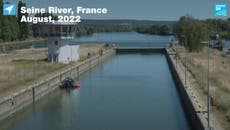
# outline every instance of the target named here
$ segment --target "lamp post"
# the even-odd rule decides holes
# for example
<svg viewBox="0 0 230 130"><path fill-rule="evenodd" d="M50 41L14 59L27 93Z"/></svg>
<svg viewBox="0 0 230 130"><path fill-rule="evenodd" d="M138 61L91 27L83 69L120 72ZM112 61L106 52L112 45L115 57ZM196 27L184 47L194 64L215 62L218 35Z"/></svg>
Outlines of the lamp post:
<svg viewBox="0 0 230 130"><path fill-rule="evenodd" d="M207 92L208 90L207 99L207 108L208 120L207 118L208 124L208 129L210 130L210 64L209 66L210 62L210 48L209 50L211 39L208 44L209 44L208 47L208 63L207 78Z"/></svg>
<svg viewBox="0 0 230 130"><path fill-rule="evenodd" d="M35 84L39 83L38 82L38 62L37 57L35 53L35 49L34 51L35 47L34 43L32 43L31 47L33 51L34 58L35 64L34 68L34 72Z"/></svg>
<svg viewBox="0 0 230 130"><path fill-rule="evenodd" d="M185 75L184 73L185 81L185 85L188 83L186 82L187 76L187 53L186 49L187 43L187 39L186 35L181 35L181 37L183 37L185 41L184 40L185 52Z"/></svg>
<svg viewBox="0 0 230 130"><path fill-rule="evenodd" d="M178 67L177 68L178 64L177 66L178 62L178 57L177 48L177 44L175 44L175 49L176 53L175 57L176 55L176 70ZM174 35L174 37L175 37L175 36Z"/></svg>
<svg viewBox="0 0 230 130"><path fill-rule="evenodd" d="M208 126L207 126L209 130L211 130L210 121L210 50L211 40L216 40L217 38L216 34L211 34L210 37L210 41L208 43L208 51L207 49L208 53L208 64L207 68L208 66L207 71L207 113L208 117L207 118Z"/></svg>

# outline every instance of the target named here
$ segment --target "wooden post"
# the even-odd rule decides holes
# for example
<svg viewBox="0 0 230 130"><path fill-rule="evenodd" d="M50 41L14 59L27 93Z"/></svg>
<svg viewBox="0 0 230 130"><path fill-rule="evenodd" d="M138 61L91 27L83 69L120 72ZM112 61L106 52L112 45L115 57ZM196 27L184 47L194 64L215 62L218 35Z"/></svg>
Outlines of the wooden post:
<svg viewBox="0 0 230 130"><path fill-rule="evenodd" d="M60 83L62 80L62 74L60 72Z"/></svg>
<svg viewBox="0 0 230 130"><path fill-rule="evenodd" d="M15 104L13 95L11 98L12 103L11 101L12 106L16 105Z"/></svg>
<svg viewBox="0 0 230 130"><path fill-rule="evenodd" d="M35 88L33 86L32 90L33 102L33 111L35 111Z"/></svg>
<svg viewBox="0 0 230 130"><path fill-rule="evenodd" d="M33 86L32 90L33 102L34 104L35 100L35 90Z"/></svg>
<svg viewBox="0 0 230 130"><path fill-rule="evenodd" d="M50 79L48 79L47 82L48 90L50 90Z"/></svg>

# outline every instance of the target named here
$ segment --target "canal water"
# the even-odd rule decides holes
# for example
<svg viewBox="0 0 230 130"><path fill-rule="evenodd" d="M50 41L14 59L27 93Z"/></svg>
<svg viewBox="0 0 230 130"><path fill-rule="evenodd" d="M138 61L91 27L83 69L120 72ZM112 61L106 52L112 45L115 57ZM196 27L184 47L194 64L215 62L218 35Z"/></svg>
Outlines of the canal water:
<svg viewBox="0 0 230 130"><path fill-rule="evenodd" d="M12 130L93 130L165 130L188 130L189 127L178 96L165 56L162 54L150 54L146 55L138 54L115 55L105 63L100 65L86 74L81 79L81 86L80 90L58 90L52 95L46 96L37 103L35 104L34 111L32 105L5 122L2 128Z"/></svg>
<svg viewBox="0 0 230 130"><path fill-rule="evenodd" d="M81 89L63 90L58 89L54 92L46 96L34 104L32 104L8 119L0 122L0 130L188 130L190 129L187 121L172 77L164 54L119 54L99 65L80 77ZM129 34L132 35L137 35L136 38L143 37L138 34ZM161 44L156 41L152 41L152 44ZM163 41L170 40L167 36ZM140 40L139 45L140 47L142 45Z"/></svg>

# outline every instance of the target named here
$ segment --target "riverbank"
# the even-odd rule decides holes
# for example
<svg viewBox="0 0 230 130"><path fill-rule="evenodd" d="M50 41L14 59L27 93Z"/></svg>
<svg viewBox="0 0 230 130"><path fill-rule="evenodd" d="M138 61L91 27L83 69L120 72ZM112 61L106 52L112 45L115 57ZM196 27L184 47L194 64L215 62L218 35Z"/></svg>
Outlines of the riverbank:
<svg viewBox="0 0 230 130"><path fill-rule="evenodd" d="M56 73L64 69L65 69L74 64L77 64L85 60L86 60L87 54L89 52L93 55L91 56L97 55L99 50L103 49L103 45L97 44L83 44L85 45L80 45L80 60L77 62L73 62L69 64L55 63L51 63L46 61L48 53L47 48L25 49L16 50L11 52L7 53L0 54L0 82L1 80L0 89L0 97L4 97L5 95L9 95L13 92L16 92L32 83L34 83L35 77L35 65L37 64L38 72L38 80L41 80L46 78L49 77L49 74ZM36 63L35 59L37 59L37 63Z"/></svg>
<svg viewBox="0 0 230 130"><path fill-rule="evenodd" d="M31 82L30 84L22 86L21 87L17 86L11 88L11 91L5 92L7 91L1 91L0 96L1 97L0 104L0 120L4 119L31 103L39 99L45 95L51 92L59 86L57 85L61 82L60 81L67 77L78 77L83 73L92 68L113 54L114 54L114 52L112 48L105 48L104 52L102 56L97 53L97 55L92 55L90 59L87 59L81 62L74 63L65 66L65 67L54 72L46 75L35 82Z"/></svg>
<svg viewBox="0 0 230 130"><path fill-rule="evenodd" d="M220 122L221 126L226 130L230 129L229 112L230 107L229 106L230 99L229 95L229 78L230 72L228 67L230 66L230 59L226 57L222 57L221 52L217 50L213 49L212 48L210 52L211 58L210 66L211 84L211 96L214 97L214 106L211 107L212 118L213 116L212 122L214 122L213 127L217 126L218 122ZM187 53L187 63L188 69L187 78L190 83L192 87L199 97L199 100L205 107L207 103L207 56L207 48L205 47L203 51L198 53ZM178 69L182 69L182 77L184 74L185 58L185 51L183 47L179 46L174 46L172 49L173 51L178 53L179 57L177 61L177 67ZM206 111L206 107L202 108Z"/></svg>

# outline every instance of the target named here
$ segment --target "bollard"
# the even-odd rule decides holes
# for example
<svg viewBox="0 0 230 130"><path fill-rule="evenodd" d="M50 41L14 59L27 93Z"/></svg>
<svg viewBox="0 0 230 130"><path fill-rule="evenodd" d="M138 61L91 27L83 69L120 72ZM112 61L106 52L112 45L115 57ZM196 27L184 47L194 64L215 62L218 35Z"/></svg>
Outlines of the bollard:
<svg viewBox="0 0 230 130"><path fill-rule="evenodd" d="M211 96L210 98L211 104L211 106L215 106L215 101L213 96Z"/></svg>
<svg viewBox="0 0 230 130"><path fill-rule="evenodd" d="M12 95L11 100L11 105L14 106L15 105L14 98Z"/></svg>

